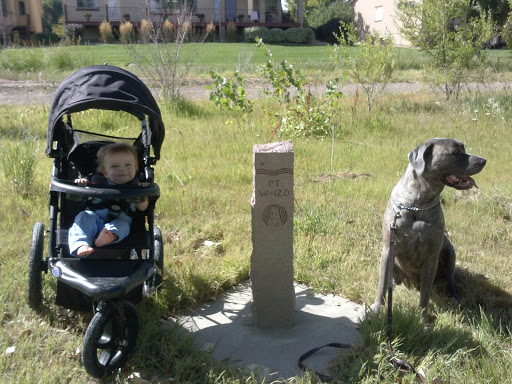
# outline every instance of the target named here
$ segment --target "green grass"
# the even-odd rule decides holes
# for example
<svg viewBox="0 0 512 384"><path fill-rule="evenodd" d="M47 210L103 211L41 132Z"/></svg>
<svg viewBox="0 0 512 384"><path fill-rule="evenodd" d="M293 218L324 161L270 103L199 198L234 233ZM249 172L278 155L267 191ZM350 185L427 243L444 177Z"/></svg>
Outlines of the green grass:
<svg viewBox="0 0 512 384"><path fill-rule="evenodd" d="M126 68L137 73L137 68L131 65L133 61L124 45L118 44L102 44L64 47L46 47L30 49L20 48L0 51L0 76L7 78L40 78L59 81L74 70L86 65L106 63ZM193 79L209 78L208 72L212 69L219 73L230 74L239 66L244 68L245 74L253 78L257 67L266 61L266 57L254 44L232 43L228 44L210 43L193 43L183 45L182 60L191 60L195 63L190 74ZM342 75L342 71L331 59L331 48L327 46L292 46L268 45L276 62L286 60L302 71L310 80L323 82L333 77ZM396 62L395 81L416 81L420 79L419 72L425 59L421 51L404 48L396 48ZM490 50L489 52L491 67L500 74L512 72L511 55L510 50ZM503 75L490 74L495 78L503 80ZM358 47L350 47L348 52L356 52Z"/></svg>
<svg viewBox="0 0 512 384"><path fill-rule="evenodd" d="M481 189L462 192L446 189L442 201L448 232L458 254L457 277L463 306L458 307L437 290L432 297L438 311L429 330L423 328L417 308L419 292L399 286L394 293L394 351L427 374L427 382L472 383L507 383L512 366L510 330L512 318L512 263L509 256L512 243L512 154L508 149L512 138L512 92L469 93L457 101L441 104L431 94L385 95L370 114L350 96L344 97L337 115L338 127L331 170L331 140L294 140L295 215L294 254L295 280L313 287L317 292L334 293L367 306L372 303L376 289L381 246L380 233L382 217L391 190L406 167L408 151L430 137L451 137L464 141L469 152L486 157L489 163L475 179ZM178 115L161 104L167 134L155 175L162 192L157 205L157 225L162 229L165 246L165 283L160 295L137 306L143 328L135 354L121 371L103 382L112 383L130 382L129 375L136 372L151 382L198 383L257 383L261 381L224 363L213 362L210 353L198 350L192 340L162 327L160 319L167 319L218 295L227 288L247 279L250 266L251 242L252 145L269 141L272 123L263 110L273 105L258 99L248 123L216 110L209 101L186 102ZM0 156L18 161L16 147L35 149L34 181L19 194L2 165L0 177L1 208L0 293L0 383L93 383L80 365L80 350L90 314L79 314L54 306L55 278L44 276L44 310L40 313L31 312L26 303L28 259L32 226L40 220L48 227L47 193L52 163L44 154L48 108L40 106L14 107L0 105ZM384 311L360 323L361 343L354 352L339 356L337 379L347 383L396 383L402 375L389 365L385 344L386 317ZM74 118L74 127L132 136L139 129L137 120L128 115L114 112L84 113ZM309 375L289 381L295 383L317 383L316 379ZM100 46L91 60L103 55L108 62L109 49ZM214 249L201 247L205 239L222 244ZM414 382L411 376L399 380Z"/></svg>

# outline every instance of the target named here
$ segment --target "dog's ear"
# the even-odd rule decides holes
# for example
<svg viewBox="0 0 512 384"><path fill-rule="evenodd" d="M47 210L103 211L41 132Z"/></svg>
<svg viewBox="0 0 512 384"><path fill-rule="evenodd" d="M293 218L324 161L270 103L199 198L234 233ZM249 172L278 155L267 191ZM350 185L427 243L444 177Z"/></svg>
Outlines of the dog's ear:
<svg viewBox="0 0 512 384"><path fill-rule="evenodd" d="M420 175L425 171L425 167L431 162L434 143L430 142L431 143L424 143L412 150L409 154L408 159L409 157L409 162L413 167L416 172Z"/></svg>

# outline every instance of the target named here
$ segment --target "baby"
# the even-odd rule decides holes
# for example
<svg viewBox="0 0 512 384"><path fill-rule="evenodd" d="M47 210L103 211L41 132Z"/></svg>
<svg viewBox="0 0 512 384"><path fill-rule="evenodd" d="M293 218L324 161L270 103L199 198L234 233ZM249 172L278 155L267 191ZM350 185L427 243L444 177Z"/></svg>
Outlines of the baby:
<svg viewBox="0 0 512 384"><path fill-rule="evenodd" d="M94 252L93 246L100 247L123 240L130 232L131 219L130 214L136 210L145 211L148 205L148 200L145 196L142 201L130 204L126 211L121 211L119 206L115 205L94 210L88 209L79 213L68 233L68 242L71 255L81 257L86 256ZM136 183L141 186L148 186L150 183L139 183L136 177L138 169L138 159L135 147L122 143L116 143L103 146L98 152L98 172L104 175L107 183L113 185ZM79 178L74 181L80 186L86 186L90 181L86 178ZM93 199L92 203L97 205L103 201L100 199Z"/></svg>

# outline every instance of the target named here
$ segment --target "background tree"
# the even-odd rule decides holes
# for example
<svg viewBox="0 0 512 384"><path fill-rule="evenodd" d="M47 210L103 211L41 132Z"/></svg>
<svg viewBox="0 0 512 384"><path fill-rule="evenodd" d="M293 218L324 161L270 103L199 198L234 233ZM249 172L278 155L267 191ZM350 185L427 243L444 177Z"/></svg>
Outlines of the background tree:
<svg viewBox="0 0 512 384"><path fill-rule="evenodd" d="M52 25L59 24L59 19L63 14L63 8L61 0L43 0L42 3L43 14L42 16L43 32L52 32Z"/></svg>
<svg viewBox="0 0 512 384"><path fill-rule="evenodd" d="M491 18L496 25L503 25L507 22L507 18L511 8L508 0L472 0L471 5L473 9L474 14L479 16L481 14L489 14Z"/></svg>
<svg viewBox="0 0 512 384"><path fill-rule="evenodd" d="M494 28L490 18L483 11L479 17L472 17L472 3L468 0L425 0L413 3L405 0L399 0L395 15L400 33L415 46L421 48L428 58L424 68L425 80L432 85L434 90L440 89L448 101L453 95L457 98L464 84L472 81L481 80L476 76L480 74L486 59L486 52L482 50L484 43L492 37Z"/></svg>
<svg viewBox="0 0 512 384"><path fill-rule="evenodd" d="M354 15L354 10L349 1L343 0L304 0L304 19L305 25L315 28L326 23L332 19L337 19L346 23L352 23ZM297 0L288 0L287 3L292 17L296 20L296 12Z"/></svg>

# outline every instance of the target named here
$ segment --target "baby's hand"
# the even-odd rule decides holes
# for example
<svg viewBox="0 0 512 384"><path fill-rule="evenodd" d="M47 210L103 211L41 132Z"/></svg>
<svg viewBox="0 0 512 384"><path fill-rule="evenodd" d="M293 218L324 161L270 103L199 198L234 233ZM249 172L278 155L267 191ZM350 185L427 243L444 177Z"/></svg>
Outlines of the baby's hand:
<svg viewBox="0 0 512 384"><path fill-rule="evenodd" d="M150 185L150 183L148 182L139 182L138 185L142 187L149 187Z"/></svg>
<svg viewBox="0 0 512 384"><path fill-rule="evenodd" d="M89 182L90 181L86 178L78 178L74 180L75 184L77 184L79 186L86 187Z"/></svg>

